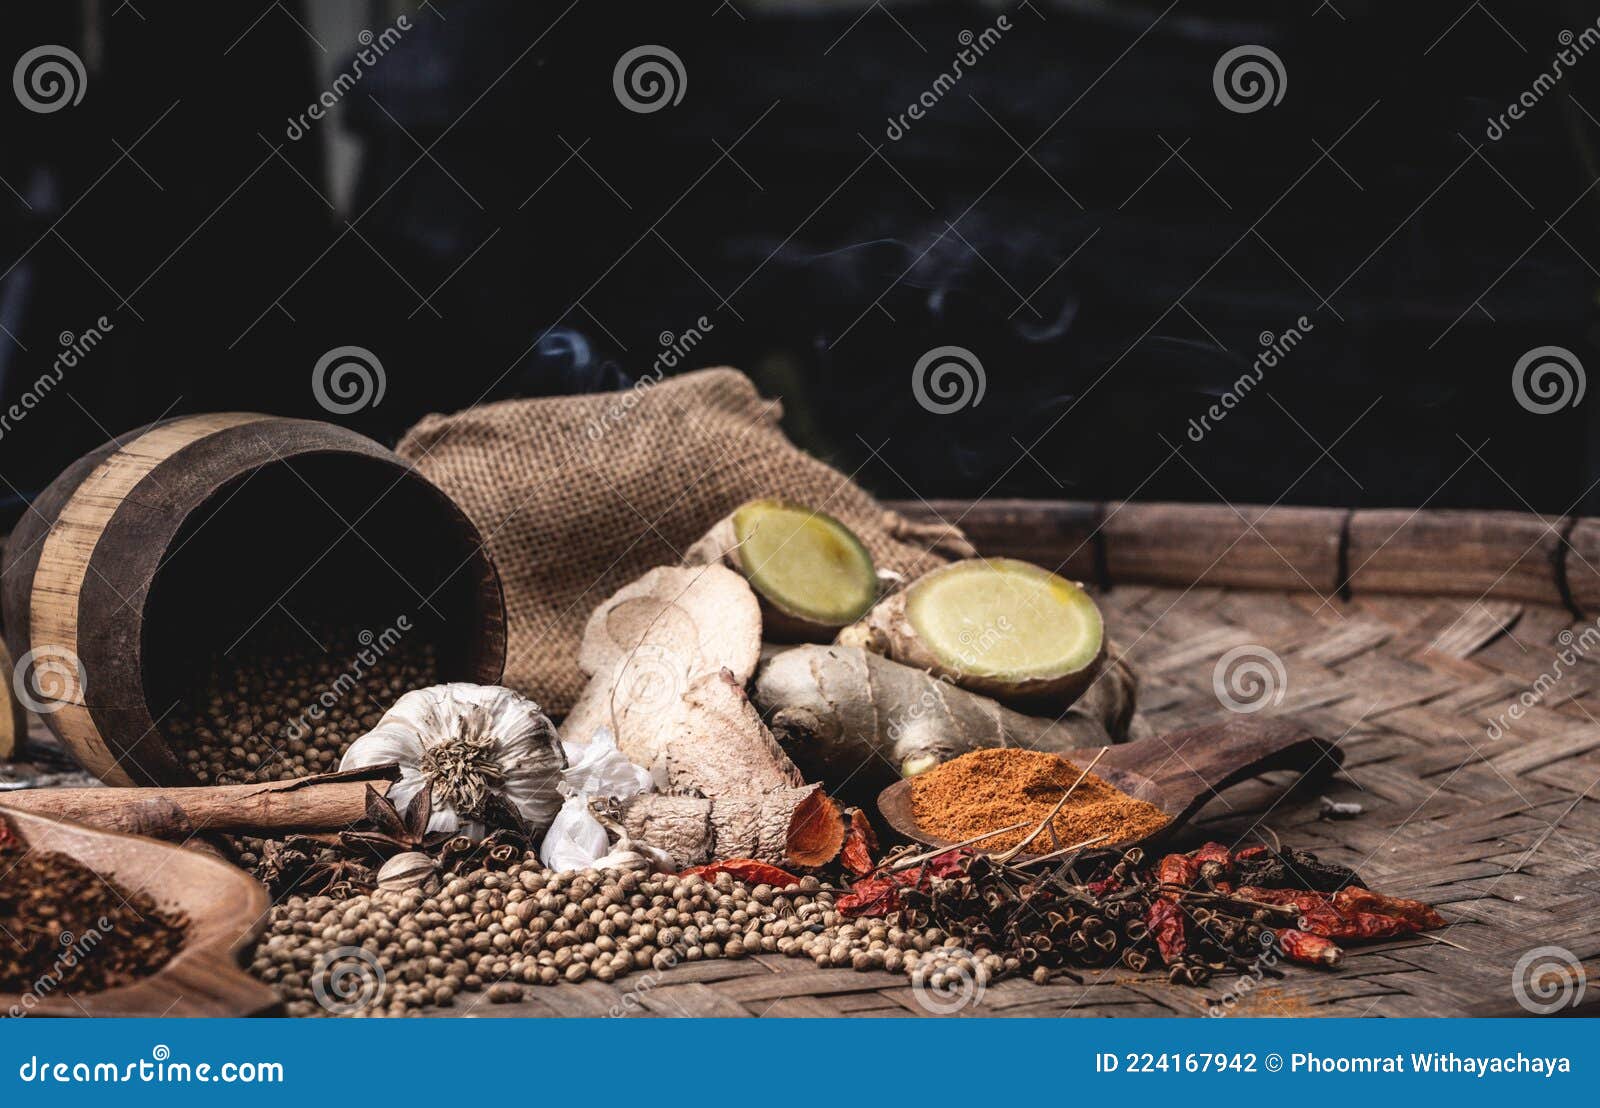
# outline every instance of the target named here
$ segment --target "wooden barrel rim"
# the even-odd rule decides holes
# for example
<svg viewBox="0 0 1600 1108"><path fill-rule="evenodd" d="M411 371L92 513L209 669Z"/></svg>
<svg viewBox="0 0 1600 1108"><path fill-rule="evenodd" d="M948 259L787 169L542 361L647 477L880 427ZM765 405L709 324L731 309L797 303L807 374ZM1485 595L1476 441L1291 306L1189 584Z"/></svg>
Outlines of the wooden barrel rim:
<svg viewBox="0 0 1600 1108"><path fill-rule="evenodd" d="M62 689L50 726L71 741L84 767L111 784L171 781L185 776L160 734L147 702L141 662L149 591L185 520L218 495L225 495L261 468L317 454L357 455L395 470L395 486L406 480L431 493L479 556L473 587L481 605L482 633L469 647L467 661L479 680L498 681L505 660L504 596L478 531L444 493L378 443L336 425L243 413L215 413L181 418L148 427L78 463L77 481L57 504L46 505L48 531L10 567L13 574L32 574L23 596L18 582L8 582L8 609L15 612L7 634L15 648L70 657L64 672L85 675L86 690L72 680ZM238 436L270 432L258 448L238 450ZM113 750L107 735L139 736L132 744ZM80 611L103 613L90 629L79 626ZM100 550L116 551L116 558L95 558Z"/></svg>

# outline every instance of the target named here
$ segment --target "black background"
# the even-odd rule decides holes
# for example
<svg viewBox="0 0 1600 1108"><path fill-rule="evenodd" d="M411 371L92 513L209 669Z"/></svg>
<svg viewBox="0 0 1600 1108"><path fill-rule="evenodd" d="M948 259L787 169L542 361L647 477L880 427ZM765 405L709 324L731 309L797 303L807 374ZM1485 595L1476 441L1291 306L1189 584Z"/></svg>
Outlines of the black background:
<svg viewBox="0 0 1600 1108"><path fill-rule="evenodd" d="M1007 495L1376 505L1485 506L1595 512L1595 398L1543 417L1515 404L1510 371L1527 349L1559 344L1593 368L1600 52L1585 58L1497 142L1485 126L1550 67L1560 32L1596 25L1600 5L1544 3L1111 3L760 5L747 2L338 4L375 33L406 9L413 29L308 137L291 142L285 130L345 67L354 40L317 42L314 4L105 2L8 10L5 67L38 43L69 44L89 64L86 94L78 106L37 115L0 96L0 398L9 404L50 367L62 331L79 334L105 314L115 330L0 442L6 519L75 455L164 414L234 407L327 418L310 392L310 369L328 348L360 344L380 357L388 380L382 404L341 420L390 442L420 415L501 397L613 387L650 370L662 334L713 322L695 364L737 364L785 402L790 434L885 496ZM972 350L986 369L983 403L944 417L918 407L908 382L921 353L946 343ZM1216 59L1241 43L1269 46L1288 74L1282 103L1246 115L1225 110L1211 89ZM646 115L625 110L612 88L616 59L641 43L670 47L688 75L682 102ZM1263 331L1281 332L1303 314L1315 325L1304 343L1198 445L1184 431L1251 363ZM981 31L1003 11L1013 28L898 142L886 125L951 66L962 30ZM319 128L343 127L360 141L359 169L340 204Z"/></svg>

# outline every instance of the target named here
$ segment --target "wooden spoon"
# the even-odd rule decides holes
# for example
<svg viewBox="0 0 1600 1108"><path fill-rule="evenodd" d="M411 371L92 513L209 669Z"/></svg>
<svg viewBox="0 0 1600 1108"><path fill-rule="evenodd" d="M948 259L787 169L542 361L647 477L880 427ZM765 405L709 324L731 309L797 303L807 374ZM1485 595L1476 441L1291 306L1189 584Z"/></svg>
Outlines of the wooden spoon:
<svg viewBox="0 0 1600 1108"><path fill-rule="evenodd" d="M1157 806L1170 818L1165 826L1142 839L1124 842L1104 841L1100 847L1126 847L1164 838L1188 821L1208 800L1227 787L1275 769L1311 770L1325 758L1336 768L1343 756L1335 744L1315 737L1297 725L1281 720L1239 719L1220 724L1193 728L1109 747L1095 769L1095 774L1128 794ZM925 832L917 824L912 811L912 778L888 786L878 797L878 808L887 823L907 838L935 847L952 846L953 842ZM1095 750L1082 750L1063 755L1078 765L1087 765Z"/></svg>
<svg viewBox="0 0 1600 1108"><path fill-rule="evenodd" d="M31 1015L129 1017L172 1016L232 1017L261 1013L278 1005L276 993L241 970L237 958L263 930L270 902L266 889L240 870L201 853L157 841L93 829L13 809L0 809L0 816L32 850L65 854L127 890L145 891L163 908L184 912L189 924L182 948L160 971L128 985L93 993L72 993L58 988L39 995L0 994L0 1016L14 1009Z"/></svg>

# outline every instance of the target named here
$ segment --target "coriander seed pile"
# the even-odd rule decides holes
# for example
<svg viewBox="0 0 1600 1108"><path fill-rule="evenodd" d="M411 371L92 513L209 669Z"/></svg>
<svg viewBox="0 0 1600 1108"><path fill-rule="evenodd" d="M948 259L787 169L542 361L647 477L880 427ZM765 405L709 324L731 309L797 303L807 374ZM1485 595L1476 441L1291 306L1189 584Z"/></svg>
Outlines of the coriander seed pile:
<svg viewBox="0 0 1600 1108"><path fill-rule="evenodd" d="M180 761L203 785L283 780L336 769L347 746L377 725L381 716L404 692L436 683L437 667L433 646L413 636L399 639L386 649L369 634L312 624L305 630L291 623L261 626L226 655L214 659L190 696L164 722L165 735Z"/></svg>
<svg viewBox="0 0 1600 1108"><path fill-rule="evenodd" d="M964 956L967 972L996 975L1018 967L994 955L982 959L946 948L946 934L934 928L914 932L868 919L851 924L834 906L835 892L810 875L782 888L746 885L725 872L710 878L613 870L551 872L530 852L503 869L488 867L446 880L435 894L415 889L338 898L289 896L272 910L267 933L256 949L251 972L278 990L290 1015L415 1016L427 1008L475 1002L508 1003L522 999L526 987L594 979L610 983L635 973L663 971L681 963L766 953L810 958L818 965L927 975ZM334 977L354 964L366 966L365 1002L353 1011L324 1001L339 991Z"/></svg>

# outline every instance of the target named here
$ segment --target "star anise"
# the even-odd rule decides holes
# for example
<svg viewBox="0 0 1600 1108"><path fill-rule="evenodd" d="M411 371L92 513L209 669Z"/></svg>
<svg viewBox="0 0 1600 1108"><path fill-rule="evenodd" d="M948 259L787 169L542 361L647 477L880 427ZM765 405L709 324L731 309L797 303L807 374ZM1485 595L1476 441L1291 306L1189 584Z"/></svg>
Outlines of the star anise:
<svg viewBox="0 0 1600 1108"><path fill-rule="evenodd" d="M402 815L392 803L369 784L366 795L366 817L374 829L341 832L340 842L350 849L366 849L382 860L401 853L417 851L429 853L448 840L449 836L443 833L429 833L428 826L432 812L432 786L425 787L413 797Z"/></svg>
<svg viewBox="0 0 1600 1108"><path fill-rule="evenodd" d="M283 841L267 840L262 844L258 875L269 887L275 897L289 894L346 896L359 889L372 887L374 880L373 871L338 848L329 846L317 840L298 836Z"/></svg>

